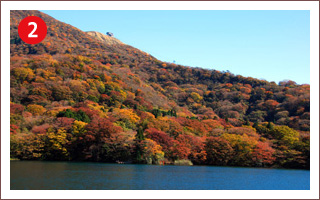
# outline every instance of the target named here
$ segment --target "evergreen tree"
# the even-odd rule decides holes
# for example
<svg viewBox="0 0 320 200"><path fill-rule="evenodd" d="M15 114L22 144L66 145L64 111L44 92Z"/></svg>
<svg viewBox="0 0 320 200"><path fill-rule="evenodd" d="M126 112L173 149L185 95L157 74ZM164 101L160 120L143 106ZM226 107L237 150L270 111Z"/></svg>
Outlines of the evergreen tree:
<svg viewBox="0 0 320 200"><path fill-rule="evenodd" d="M135 141L134 158L134 162L137 163L142 163L143 161L143 149L142 142L145 138L143 133L144 133L143 127L141 126L140 125L137 131L137 133L135 137Z"/></svg>

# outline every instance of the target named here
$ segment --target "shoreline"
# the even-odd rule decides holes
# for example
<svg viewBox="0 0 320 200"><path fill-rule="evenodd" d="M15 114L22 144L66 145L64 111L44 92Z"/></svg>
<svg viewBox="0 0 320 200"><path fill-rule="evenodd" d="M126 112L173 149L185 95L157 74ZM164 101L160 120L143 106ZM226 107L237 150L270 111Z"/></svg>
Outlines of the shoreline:
<svg viewBox="0 0 320 200"><path fill-rule="evenodd" d="M143 163L123 162L119 163L115 162L111 162L91 161L78 161L72 160L74 161L53 160L23 160L16 158L10 158L10 161L28 161L47 162L59 162L78 163L88 163L107 164L127 165L137 165L164 166L191 166L189 167L196 166L215 167L230 167L235 168L233 167L240 168L247 168L266 169L274 169L293 170L305 170L310 171L310 169L302 168L287 168L275 166L266 167L250 166L242 166L224 165L225 166L219 165L199 165L195 164L191 165L176 165L172 163L162 164L151 164Z"/></svg>

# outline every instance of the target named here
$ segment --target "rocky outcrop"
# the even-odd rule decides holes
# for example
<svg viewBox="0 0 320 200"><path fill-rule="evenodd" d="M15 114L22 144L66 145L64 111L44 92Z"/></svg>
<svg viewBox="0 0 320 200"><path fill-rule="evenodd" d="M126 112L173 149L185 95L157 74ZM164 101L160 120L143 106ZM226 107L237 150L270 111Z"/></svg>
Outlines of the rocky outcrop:
<svg viewBox="0 0 320 200"><path fill-rule="evenodd" d="M99 32L94 31L90 31L86 33L105 43L109 45L121 44L125 44L123 43L119 40L114 37L109 36L101 33Z"/></svg>

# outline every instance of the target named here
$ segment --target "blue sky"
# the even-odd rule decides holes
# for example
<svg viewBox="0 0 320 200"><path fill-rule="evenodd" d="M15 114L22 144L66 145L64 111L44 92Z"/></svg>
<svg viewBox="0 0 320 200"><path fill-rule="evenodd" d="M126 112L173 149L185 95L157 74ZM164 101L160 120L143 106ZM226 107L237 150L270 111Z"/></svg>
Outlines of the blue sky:
<svg viewBox="0 0 320 200"><path fill-rule="evenodd" d="M146 11L141 10L129 11L122 10L108 11L67 11L53 11L47 10L43 12L61 21L72 25L84 31L112 32L116 38L125 43L140 49L163 61L171 62L175 60L176 64L225 71L229 70L233 74L252 77L277 82L288 79L295 81L299 84L310 83L310 14L308 10L286 11L266 11L262 10L256 11L233 11L215 10L158 11L154 10Z"/></svg>

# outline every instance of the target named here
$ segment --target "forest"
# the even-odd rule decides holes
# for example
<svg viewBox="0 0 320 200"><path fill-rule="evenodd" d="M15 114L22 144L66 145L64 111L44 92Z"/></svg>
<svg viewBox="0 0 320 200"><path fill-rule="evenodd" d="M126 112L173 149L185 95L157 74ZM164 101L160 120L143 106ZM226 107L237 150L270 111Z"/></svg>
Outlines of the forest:
<svg viewBox="0 0 320 200"><path fill-rule="evenodd" d="M72 26L61 22L39 11L11 11L10 18L10 157L14 159L27 160L48 160L137 163L146 164L183 164L229 166L292 168L310 169L310 85L306 84L300 85L290 80L278 83L233 74L228 71L218 71L179 65L161 61L145 52L125 44L107 44ZM47 37L39 44L31 45L23 42L19 37L17 29L20 21L30 15L39 16L46 22L48 29Z"/></svg>

